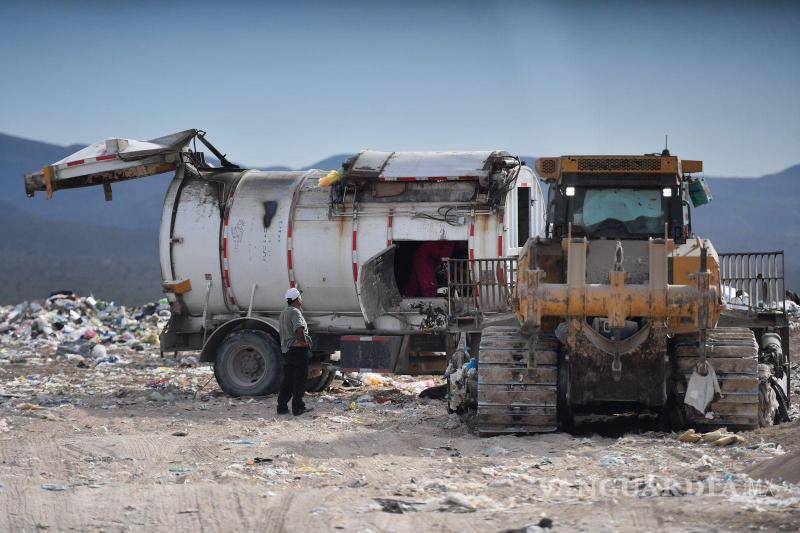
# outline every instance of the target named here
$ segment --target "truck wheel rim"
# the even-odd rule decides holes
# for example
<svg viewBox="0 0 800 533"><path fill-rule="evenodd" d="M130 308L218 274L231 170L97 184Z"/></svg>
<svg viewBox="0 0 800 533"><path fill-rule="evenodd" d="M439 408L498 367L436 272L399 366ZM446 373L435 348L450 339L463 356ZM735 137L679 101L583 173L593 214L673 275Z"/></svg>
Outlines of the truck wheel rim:
<svg viewBox="0 0 800 533"><path fill-rule="evenodd" d="M259 351L252 347L246 346L236 351L230 359L229 369L229 373L237 386L244 387L251 387L261 380L264 375L266 368L265 358Z"/></svg>

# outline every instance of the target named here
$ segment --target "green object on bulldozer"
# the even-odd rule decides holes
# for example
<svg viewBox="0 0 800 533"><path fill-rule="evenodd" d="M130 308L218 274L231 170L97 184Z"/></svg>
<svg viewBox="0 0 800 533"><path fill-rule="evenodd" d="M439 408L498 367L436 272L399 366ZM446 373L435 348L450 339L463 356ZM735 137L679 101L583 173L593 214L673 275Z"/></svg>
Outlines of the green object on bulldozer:
<svg viewBox="0 0 800 533"><path fill-rule="evenodd" d="M689 182L688 190L692 203L695 208L709 203L713 198L709 187L703 178L696 178Z"/></svg>

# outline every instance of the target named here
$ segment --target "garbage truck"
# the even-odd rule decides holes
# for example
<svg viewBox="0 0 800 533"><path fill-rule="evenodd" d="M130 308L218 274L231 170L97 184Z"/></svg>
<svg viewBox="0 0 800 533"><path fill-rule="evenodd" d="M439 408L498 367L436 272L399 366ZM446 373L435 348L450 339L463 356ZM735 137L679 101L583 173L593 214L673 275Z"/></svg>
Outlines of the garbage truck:
<svg viewBox="0 0 800 533"><path fill-rule="evenodd" d="M175 172L164 199L159 241L162 282L173 316L160 337L162 352L200 351L200 361L212 363L219 386L231 396L271 394L279 387L281 371L277 317L286 304L284 293L289 286L303 290L304 311L313 339L309 391L321 391L330 384L337 369L390 373L441 373L461 338L469 338L476 347L486 319L510 310L516 257L530 237L545 236L545 198L533 170L517 157L505 151L400 152L365 150L347 160L341 168L300 171L264 171L239 167L214 147L202 131L193 129L145 141L113 137L94 144L25 177L26 194L45 193L49 199L64 189L99 186L110 201L114 183L167 172Z"/></svg>
<svg viewBox="0 0 800 533"><path fill-rule="evenodd" d="M710 191L701 177L702 161L684 160L665 152L640 156L570 156L538 158L536 172L549 186L545 235L532 235L519 253L513 300L514 322L485 326L478 345L450 376L455 393L450 407L464 412L481 434L545 432L571 428L579 415L648 412L659 416L666 427L703 426L750 429L788 420L790 381L788 333L783 281L783 252L719 254L710 241L694 234L691 212L710 200Z"/></svg>

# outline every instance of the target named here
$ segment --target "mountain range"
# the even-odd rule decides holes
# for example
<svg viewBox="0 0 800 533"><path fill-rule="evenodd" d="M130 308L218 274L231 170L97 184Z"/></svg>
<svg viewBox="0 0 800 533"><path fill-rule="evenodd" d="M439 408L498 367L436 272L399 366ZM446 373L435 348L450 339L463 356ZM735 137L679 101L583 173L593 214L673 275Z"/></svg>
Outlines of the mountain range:
<svg viewBox="0 0 800 533"><path fill-rule="evenodd" d="M85 145L62 146L0 134L0 227L4 229L0 244L0 304L45 297L54 290L70 289L83 294L89 293L124 304L141 304L161 297L157 238L163 200L171 175L163 175L113 184L113 202L104 201L102 189L91 188L60 191L48 202L41 193L31 200L25 196L22 176L75 152ZM777 173L756 178L706 178L715 200L693 211L695 233L711 239L718 251L759 251L786 250L787 287L800 287L800 164ZM338 154L302 168L337 169L349 154ZM266 170L290 170L288 166L259 167ZM522 157L531 164L535 157Z"/></svg>

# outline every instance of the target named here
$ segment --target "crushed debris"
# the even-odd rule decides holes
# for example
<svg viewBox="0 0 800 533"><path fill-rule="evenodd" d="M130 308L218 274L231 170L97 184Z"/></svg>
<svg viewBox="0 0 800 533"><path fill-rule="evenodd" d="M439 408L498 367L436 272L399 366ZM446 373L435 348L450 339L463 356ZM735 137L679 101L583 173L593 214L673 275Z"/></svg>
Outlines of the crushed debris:
<svg viewBox="0 0 800 533"><path fill-rule="evenodd" d="M157 346L159 332L165 327L171 316L169 305L166 299L136 308L122 306L96 299L92 296L81 297L69 291L64 291L52 295L42 303L25 302L12 306L0 306L0 364L19 363L30 357L61 357L74 362L91 362L92 366L117 364L124 358L120 350L140 352ZM15 346L13 355L7 347Z"/></svg>

